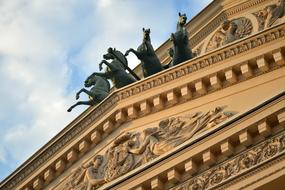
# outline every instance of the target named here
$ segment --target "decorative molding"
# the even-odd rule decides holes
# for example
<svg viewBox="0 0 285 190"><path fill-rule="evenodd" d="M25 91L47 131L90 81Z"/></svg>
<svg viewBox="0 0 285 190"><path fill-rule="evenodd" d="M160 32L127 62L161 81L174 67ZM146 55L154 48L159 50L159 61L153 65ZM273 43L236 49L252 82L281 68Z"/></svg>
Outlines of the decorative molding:
<svg viewBox="0 0 285 190"><path fill-rule="evenodd" d="M124 133L114 141L110 148L107 149L104 155L105 156L99 155L101 159L101 163L99 166L96 159L94 159L89 163L87 169L82 165L73 172L65 183L65 184L59 188L64 190L75 189L79 189L94 181L101 182L98 184L93 183L93 186L99 186L107 182L110 182L136 168L147 163L156 158L170 151L179 145L190 139L196 135L214 127L220 123L223 122L234 114L230 112L224 112L221 107L218 107L213 110L211 110L206 113L197 112L190 115L187 115L169 118L160 121L157 127L143 129L143 132L133 131ZM86 177L88 174L88 170L98 171L98 175ZM97 154L94 158L98 158ZM85 178L81 176L85 174Z"/></svg>
<svg viewBox="0 0 285 190"><path fill-rule="evenodd" d="M207 136L200 136L199 139L195 139L195 137L178 149L171 153L154 160L151 164L151 166L143 167L136 171L136 173L132 173L121 177L117 182L105 184L102 188L108 189L120 186L122 187L130 182L131 184L134 179L139 180L140 177L133 177L137 174L144 173L150 173L144 177L146 178L141 178L139 184L132 184L131 189L135 189L138 187L143 187L148 188L151 184L151 179L160 179L164 181L163 189L169 189L174 185L165 177L166 173L172 169L177 170L184 181L192 177L197 173L200 173L206 169L211 165L215 165L219 163L223 160L232 157L232 154L235 155L240 153L240 151L245 149L237 140L240 134L246 131L251 131L254 142L252 140L253 145L260 143L260 139L264 142L263 133L257 133L259 126L266 122L274 132L269 134L273 136L284 131L285 121L284 123L285 108L282 106L284 101L284 92L282 96L278 95L258 106L246 112L241 115L229 120L223 124L214 129L214 133L209 132L205 134ZM195 146L193 140L199 144L207 141L213 137L212 135L215 135L215 142L211 143L211 145L204 147L203 145L199 148ZM254 121L254 123L243 125L242 122L253 117L258 117L258 121ZM228 135L227 130L231 130L235 128L235 133ZM184 151L184 155L178 154L175 154L185 149L188 148L187 152ZM177 156L179 156L183 159L178 159L178 162L172 162ZM226 135L226 137L220 138L216 135L223 134L222 136ZM233 127L235 122L239 127ZM167 164L166 160L170 160L169 164ZM193 155L191 150L196 151ZM166 164L168 168L162 166ZM271 109L271 113L267 111ZM192 149L190 145L194 145ZM153 175L152 171L156 171ZM277 123L277 118L280 118Z"/></svg>
<svg viewBox="0 0 285 190"><path fill-rule="evenodd" d="M170 190L184 190L193 189L198 190L211 189L221 185L243 174L252 170L268 161L285 154L285 134L283 131L282 133L263 142L252 148L251 148L235 157L231 159L226 161L220 165L212 168L190 179L183 183L178 185Z"/></svg>
<svg viewBox="0 0 285 190"><path fill-rule="evenodd" d="M238 41L233 44L228 44L231 46L226 46L219 50L190 61L177 67L172 68L166 72L162 72L158 75L147 79L141 82L131 85L127 88L117 91L119 96L120 100L125 99L131 96L141 93L158 86L162 85L178 78L180 78L204 68L217 63L228 59L239 54L244 53L261 46L265 44L269 43L285 36L285 24L275 27L268 31L263 32L254 36L250 36L250 38L246 38L242 41Z"/></svg>
<svg viewBox="0 0 285 190"><path fill-rule="evenodd" d="M225 10L222 12L211 21L212 22L206 25L201 29L199 31L195 31L195 33L194 35L190 35L191 33L188 35L191 37L190 40L190 45L191 47L195 47L198 44L204 39L211 33L219 27L217 26L220 26L222 22L232 16L259 4L266 2L266 1L271 2L270 0L252 0L247 2L240 4L242 5L235 6L226 10ZM191 29L191 20L187 25L187 31L189 32Z"/></svg>
<svg viewBox="0 0 285 190"><path fill-rule="evenodd" d="M107 111L113 109L118 102L129 97L143 92L189 74L234 56L258 47L267 43L278 40L284 37L285 33L285 25L281 24L273 27L257 35L236 42L219 50L190 61L177 67L171 69L149 78L123 89L115 91L104 101L96 107L90 109L88 114L74 126L72 126L67 131L65 130L64 134L60 133L61 137L54 142L50 142L45 148L44 146L42 153L36 156L27 164L18 170L10 177L3 181L1 185L4 189L11 189L13 188L42 165L71 141L79 134L83 132L89 126L104 115ZM283 65L284 61L282 57L282 53L278 52L281 56L275 57L279 59L278 64Z"/></svg>
<svg viewBox="0 0 285 190"><path fill-rule="evenodd" d="M234 43L229 46L226 46L219 50L192 60L178 67L173 68L162 73L158 76L152 77L132 85L127 88L113 92L107 99L95 108L90 109L90 112L80 121L75 126L71 126L64 134L60 133L63 136L54 141L50 142L47 146L44 147L42 152L35 156L19 169L13 174L1 183L0 187L6 189L11 189L13 188L36 170L54 155L59 152L62 148L64 146L74 139L77 135L81 133L93 123L100 118L102 118L107 111L113 109L117 103L121 100L140 93L171 81L211 65L227 59L230 57L235 56L241 53L249 51L260 46L284 37L285 33L285 28L284 24L280 24L258 34ZM217 27L226 16L226 15L221 15L214 25ZM250 1L247 6L252 6L256 4L251 2ZM234 11L226 14L228 15L236 13ZM259 0L258 2L264 2L267 0ZM194 36L191 40L195 43ZM211 33L215 28L213 26ZM202 38L207 34L203 34Z"/></svg>
<svg viewBox="0 0 285 190"><path fill-rule="evenodd" d="M210 51L225 45L234 41L245 37L251 34L252 32L253 27L251 22L249 18L244 17L240 17L235 19L228 21L230 20L225 20L221 25L219 30L215 32L215 33L210 40L206 48L206 52Z"/></svg>
<svg viewBox="0 0 285 190"><path fill-rule="evenodd" d="M257 19L259 26L259 31L272 26L273 25L278 24L278 21L285 16L283 12L285 8L285 1L283 0L282 0L277 3L271 4L262 9L256 12L252 13Z"/></svg>

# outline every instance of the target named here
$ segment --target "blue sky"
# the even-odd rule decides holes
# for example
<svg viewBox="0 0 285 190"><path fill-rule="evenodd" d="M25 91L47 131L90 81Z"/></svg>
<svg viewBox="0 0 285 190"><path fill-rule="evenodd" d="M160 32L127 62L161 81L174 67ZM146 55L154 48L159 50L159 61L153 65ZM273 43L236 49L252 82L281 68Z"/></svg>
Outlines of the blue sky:
<svg viewBox="0 0 285 190"><path fill-rule="evenodd" d="M93 0L0 0L0 7L0 144L0 182L16 168L83 111L87 107L77 107L70 113L66 112L67 108L75 102L75 92L81 88L86 77L93 72L98 70L98 64L109 46L114 47L124 52L130 47L135 48L141 43L142 33L142 27L151 28L151 37L153 45L156 49L162 43L169 38L171 32L175 31L178 11L186 13L189 19L195 15L212 1L209 0ZM130 55L128 59L132 69L139 63L135 57ZM88 99L85 95L80 99Z"/></svg>

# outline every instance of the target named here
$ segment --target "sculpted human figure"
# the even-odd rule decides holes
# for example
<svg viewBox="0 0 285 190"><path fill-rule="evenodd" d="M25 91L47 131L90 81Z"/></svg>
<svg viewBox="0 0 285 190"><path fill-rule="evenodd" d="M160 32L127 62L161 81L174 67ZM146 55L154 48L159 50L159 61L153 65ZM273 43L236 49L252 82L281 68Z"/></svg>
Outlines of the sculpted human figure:
<svg viewBox="0 0 285 190"><path fill-rule="evenodd" d="M141 64L143 72L144 77L147 77L159 72L163 70L163 68L160 61L156 55L152 45L151 43L150 34L150 29L147 29L143 28L143 40L141 46L140 44L136 51L132 48L126 51L125 56L126 56L131 52L135 54L137 58L141 61Z"/></svg>
<svg viewBox="0 0 285 190"><path fill-rule="evenodd" d="M267 16L265 20L265 27L269 27L273 25L274 22L278 19L283 17L285 13L285 1L283 0L279 0L276 5L272 5L267 7L266 6Z"/></svg>
<svg viewBox="0 0 285 190"><path fill-rule="evenodd" d="M134 166L134 158L132 154L131 155L129 151L133 146L135 142L132 139L132 134L130 133L125 133L125 134L115 140L113 144L107 151L106 156L107 162L105 170L105 180L109 182L118 177L130 171Z"/></svg>
<svg viewBox="0 0 285 190"><path fill-rule="evenodd" d="M83 181L87 183L87 189L85 190L91 190L94 188L98 187L106 182L104 179L104 178L101 171L99 171L99 169L103 162L103 156L101 155L96 155L93 160L93 161L89 167L87 168L85 174L84 179Z"/></svg>
<svg viewBox="0 0 285 190"><path fill-rule="evenodd" d="M222 27L225 32L225 39L223 41L223 45L227 44L236 40L236 32L238 27L236 23L234 22L229 21L225 21L222 26Z"/></svg>
<svg viewBox="0 0 285 190"><path fill-rule="evenodd" d="M104 179L101 169L103 161L103 156L101 155L96 155L91 162L86 165L83 165L77 168L70 177L69 180L62 189L65 190L92 190L98 187L106 182Z"/></svg>
<svg viewBox="0 0 285 190"><path fill-rule="evenodd" d="M210 41L208 47L207 46L207 51L209 51L215 49L232 42L240 38L240 37L237 32L238 32L238 25L233 21L226 20L222 23L221 28L221 29L217 31ZM248 27L245 26L245 30L247 34Z"/></svg>
<svg viewBox="0 0 285 190"><path fill-rule="evenodd" d="M131 149L130 152L134 154L143 154L143 163L153 159L158 156L159 156L172 149L177 145L174 141L178 139L176 138L184 123L179 120L179 118L171 118L161 121L159 124L159 128L155 127L156 128L148 128L144 130L143 131L142 137L142 141L139 147L137 148Z"/></svg>
<svg viewBox="0 0 285 190"><path fill-rule="evenodd" d="M198 112L190 115L184 116L174 117L163 120L159 123L159 127L149 128L143 130L140 146L137 148L133 148L128 151L136 155L141 155L141 162L142 164L147 162L167 152L183 143L187 140L191 138L196 134L215 126L221 122L225 120L232 115L222 112L222 108L218 107L204 114Z"/></svg>

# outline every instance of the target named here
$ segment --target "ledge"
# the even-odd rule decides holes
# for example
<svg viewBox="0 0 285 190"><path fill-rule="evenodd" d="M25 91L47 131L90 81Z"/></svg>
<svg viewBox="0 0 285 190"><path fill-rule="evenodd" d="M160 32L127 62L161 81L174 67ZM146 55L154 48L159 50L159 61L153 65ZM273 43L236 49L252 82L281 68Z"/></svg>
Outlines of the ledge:
<svg viewBox="0 0 285 190"><path fill-rule="evenodd" d="M254 77L284 66L285 65L283 47L279 47L272 52L267 52L274 58L274 64L268 67L266 57L252 57L255 66L258 72L252 73L251 70L252 65L249 63L239 63L234 67L230 67L225 71L223 70L212 74L208 76L202 76L198 81L187 81L187 85L178 86L170 91L162 92L154 97L147 97L143 101L123 107L115 109L120 102L133 96L138 96L146 91L156 88L162 85L194 73L199 70L207 68L214 64L220 63L228 59L262 46L273 41L284 39L285 33L285 24L279 24L260 33L250 36L204 55L185 62L182 64L164 71L140 81L113 92L102 102L98 106L89 108L85 111L45 145L0 184L0 188L11 189L15 187L41 166L53 156L58 154L64 146L75 139L77 135L82 133L89 127L108 113L110 117L103 123L109 122L109 125L101 124L96 126L92 133L96 133L90 141L97 144L103 133L111 133L113 129L112 122L122 123L150 113L158 111L166 107L173 106L184 101L189 101L195 98L198 98L204 95ZM87 143L81 144L82 152L87 152L88 148ZM77 156L71 156L70 161L74 162ZM138 108L143 108L142 112L138 111ZM83 139L77 139L80 144ZM67 158L63 157L60 159L67 160ZM87 138L92 135L89 133ZM65 156L65 153L60 154ZM78 143L76 148L78 150ZM41 175L42 172L38 171Z"/></svg>

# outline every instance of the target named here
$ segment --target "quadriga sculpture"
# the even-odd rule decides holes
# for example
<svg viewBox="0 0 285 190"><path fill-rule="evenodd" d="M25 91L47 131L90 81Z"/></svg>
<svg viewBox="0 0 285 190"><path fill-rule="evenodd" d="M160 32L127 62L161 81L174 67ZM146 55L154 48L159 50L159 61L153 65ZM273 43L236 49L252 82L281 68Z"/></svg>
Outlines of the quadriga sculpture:
<svg viewBox="0 0 285 190"><path fill-rule="evenodd" d="M109 79L111 79L113 83L116 88L120 88L130 84L137 81L134 77L138 79L140 79L132 72L133 76L126 72L126 69L130 70L127 65L128 65L127 60L123 54L119 51L115 49L111 48L109 48L107 54L103 55L104 60L99 64L99 69L102 70L102 66L104 63L107 67L107 68L105 73L95 72L92 74L94 75L103 77ZM113 60L110 62L106 61L108 60Z"/></svg>
<svg viewBox="0 0 285 190"><path fill-rule="evenodd" d="M189 59L193 58L192 50L190 49L189 45L188 34L185 28L186 23L187 19L186 14L183 14L179 13L179 19L177 25L176 32L171 34L171 38L170 38L173 43L173 49L172 47L173 52L172 61L170 64L170 66L174 66L179 64Z"/></svg>
<svg viewBox="0 0 285 190"><path fill-rule="evenodd" d="M141 59L141 64L143 72L144 77L147 77L159 72L163 70L163 68L160 61L156 55L152 45L151 44L150 33L150 29L144 29L143 27L143 41L141 45L135 50L132 48L126 51L125 56L126 56L131 52L135 54L140 61Z"/></svg>
<svg viewBox="0 0 285 190"><path fill-rule="evenodd" d="M73 108L79 105L88 105L92 106L97 104L99 103L107 97L110 91L110 85L106 78L92 74L85 80L84 86L88 88L92 86L94 86L89 90L83 88L79 91L76 94L76 99L78 100L80 96L80 93L83 92L89 95L90 100L86 101L79 101L75 104L70 107L70 108L66 111L71 112Z"/></svg>

